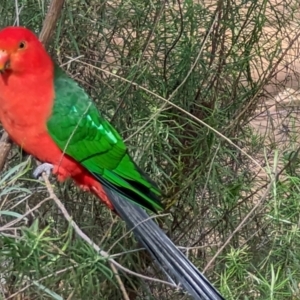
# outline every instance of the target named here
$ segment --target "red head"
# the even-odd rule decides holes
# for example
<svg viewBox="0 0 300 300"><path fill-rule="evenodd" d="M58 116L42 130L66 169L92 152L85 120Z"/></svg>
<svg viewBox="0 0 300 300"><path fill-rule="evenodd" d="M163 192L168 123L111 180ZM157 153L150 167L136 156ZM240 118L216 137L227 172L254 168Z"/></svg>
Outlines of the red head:
<svg viewBox="0 0 300 300"><path fill-rule="evenodd" d="M25 74L29 74L33 72L40 72L52 70L53 67L51 59L41 43L33 32L23 27L6 27L0 31L0 72L3 73L9 72L20 75Z"/></svg>

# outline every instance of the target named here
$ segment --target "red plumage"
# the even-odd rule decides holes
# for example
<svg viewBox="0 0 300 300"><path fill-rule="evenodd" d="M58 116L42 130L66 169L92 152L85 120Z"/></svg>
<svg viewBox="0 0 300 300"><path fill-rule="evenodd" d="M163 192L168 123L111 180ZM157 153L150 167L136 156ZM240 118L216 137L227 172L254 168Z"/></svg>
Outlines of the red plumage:
<svg viewBox="0 0 300 300"><path fill-rule="evenodd" d="M62 152L54 142L48 133L46 123L51 114L55 96L54 85L54 67L53 62L41 43L33 33L24 28L7 27L0 32L0 69L2 70L0 74L0 120L3 126L13 141L21 147L28 153L34 156L43 162L47 162L54 165L53 173L57 175L60 182L70 177L84 190L94 192L110 209L114 209L99 182L92 177L90 173L73 159Z"/></svg>

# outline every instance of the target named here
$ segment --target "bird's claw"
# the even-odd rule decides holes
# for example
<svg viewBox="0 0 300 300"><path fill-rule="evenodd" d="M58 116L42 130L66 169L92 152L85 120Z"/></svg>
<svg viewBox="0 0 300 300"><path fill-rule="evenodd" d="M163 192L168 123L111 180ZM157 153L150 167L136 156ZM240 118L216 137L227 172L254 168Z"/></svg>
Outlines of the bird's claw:
<svg viewBox="0 0 300 300"><path fill-rule="evenodd" d="M47 175L48 177L51 173L51 170L52 172L54 166L52 164L48 163L44 163L40 165L33 171L33 174L34 178L39 179L42 177L42 173L44 173L44 171Z"/></svg>

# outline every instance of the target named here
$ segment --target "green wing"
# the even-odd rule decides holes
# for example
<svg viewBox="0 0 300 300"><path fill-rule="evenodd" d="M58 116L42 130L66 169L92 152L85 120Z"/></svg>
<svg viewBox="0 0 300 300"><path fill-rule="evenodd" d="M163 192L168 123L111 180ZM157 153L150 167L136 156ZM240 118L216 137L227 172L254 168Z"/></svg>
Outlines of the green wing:
<svg viewBox="0 0 300 300"><path fill-rule="evenodd" d="M97 178L100 182L122 194L130 200L135 202L142 206L155 211L160 210L162 206L159 200L161 193L155 184L141 172L127 152L127 149L121 137L111 124L102 117L85 91L73 80L69 77L60 69L56 66L55 73L55 100L52 114L47 123L48 131L50 135L62 151L70 156L82 165Z"/></svg>

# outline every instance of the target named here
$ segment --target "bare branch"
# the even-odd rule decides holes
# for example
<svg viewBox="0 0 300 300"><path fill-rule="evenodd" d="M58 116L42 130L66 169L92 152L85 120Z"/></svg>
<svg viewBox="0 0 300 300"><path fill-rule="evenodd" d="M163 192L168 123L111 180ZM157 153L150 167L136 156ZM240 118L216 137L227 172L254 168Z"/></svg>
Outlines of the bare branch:
<svg viewBox="0 0 300 300"><path fill-rule="evenodd" d="M8 155L11 148L11 142L9 138L7 133L5 132L4 132L0 140L0 170L1 172L3 168Z"/></svg>
<svg viewBox="0 0 300 300"><path fill-rule="evenodd" d="M52 0L49 7L44 23L43 22L43 27L39 37L41 42L47 47L48 44L51 38L53 32L57 23L57 21L59 17L62 10L63 5L65 1L66 0Z"/></svg>
<svg viewBox="0 0 300 300"><path fill-rule="evenodd" d="M49 197L54 200L54 201L61 211L65 218L70 224L75 231L77 235L87 242L90 246L94 248L95 251L108 260L113 270L119 284L121 290L123 294L124 299L128 300L130 299L127 294L124 286L119 276L117 269L121 270L125 272L143 279L161 283L175 288L179 288L172 283L158 279L142 275L124 267L116 261L110 257L109 253L103 250L90 239L80 228L72 219L68 212L63 204L55 194L47 176L44 172L43 174L43 178L45 181L46 186L49 193Z"/></svg>

